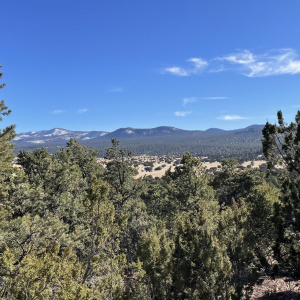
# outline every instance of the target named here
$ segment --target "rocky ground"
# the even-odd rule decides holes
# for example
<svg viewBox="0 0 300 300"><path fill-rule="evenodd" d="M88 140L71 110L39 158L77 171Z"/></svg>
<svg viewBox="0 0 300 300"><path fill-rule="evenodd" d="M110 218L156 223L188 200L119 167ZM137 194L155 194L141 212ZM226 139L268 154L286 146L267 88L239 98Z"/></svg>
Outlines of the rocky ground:
<svg viewBox="0 0 300 300"><path fill-rule="evenodd" d="M293 280L286 277L273 278L266 276L261 278L260 284L255 285L251 296L249 300L273 300L277 299L282 300L300 300L300 280Z"/></svg>

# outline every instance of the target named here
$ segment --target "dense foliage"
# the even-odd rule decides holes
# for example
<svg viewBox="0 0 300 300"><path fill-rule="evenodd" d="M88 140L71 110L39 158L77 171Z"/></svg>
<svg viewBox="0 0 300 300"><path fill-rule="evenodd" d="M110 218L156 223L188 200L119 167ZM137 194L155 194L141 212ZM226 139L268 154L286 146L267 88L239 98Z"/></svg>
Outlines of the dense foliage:
<svg viewBox="0 0 300 300"><path fill-rule="evenodd" d="M14 126L6 127L0 134L0 295L1 299L204 299L239 299L251 292L251 288L261 274L269 272L284 272L291 276L298 276L300 271L299 220L299 187L300 111L295 122L287 126L279 112L279 126L267 124L264 129L264 151L269 163L269 170L266 174L256 169L240 170L238 160L225 159L214 176L206 172L200 160L186 152L173 173L170 169L161 179L146 178L135 179L136 172L131 155L114 139L106 151L109 162L105 168L96 162L97 152L80 145L76 140L70 139L65 148L52 155L45 149L39 149L33 152L21 151L17 158L18 166L13 166L12 146L8 143L14 136ZM281 162L287 166L274 174L271 168ZM0 110L1 115L5 116L10 113L2 100Z"/></svg>

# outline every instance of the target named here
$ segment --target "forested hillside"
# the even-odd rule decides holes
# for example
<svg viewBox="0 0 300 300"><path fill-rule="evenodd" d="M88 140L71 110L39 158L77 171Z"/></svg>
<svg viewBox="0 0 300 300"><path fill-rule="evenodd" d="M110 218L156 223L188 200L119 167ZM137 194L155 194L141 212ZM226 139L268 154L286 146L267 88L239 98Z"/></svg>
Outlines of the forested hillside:
<svg viewBox="0 0 300 300"><path fill-rule="evenodd" d="M106 157L110 160L105 168L96 162L97 152L81 145L74 139L70 139L65 148L58 151L53 155L43 148L32 152L23 150L17 156L18 167L13 166L13 150L10 142L15 136L13 125L0 131L0 299L146 299L239 299L251 293L251 288L262 275L287 276L292 279L300 275L300 204L300 110L292 124L285 124L281 112L278 113L278 126L267 123L263 130L263 148L269 169L266 173L253 169L240 170L237 159L223 159L220 170L213 176L207 173L200 160L187 153L182 156L181 163L174 172L168 171L162 179L145 178L133 179L137 172L132 163L131 154L114 139L106 150ZM10 111L2 100L0 107L1 117L9 115ZM277 165L283 165L282 169L273 169Z"/></svg>
<svg viewBox="0 0 300 300"><path fill-rule="evenodd" d="M57 128L51 130L36 132L29 132L18 135L13 141L15 145L15 154L22 150L34 150L43 147L53 154L59 149L65 147L66 142L71 138L76 138L81 144L98 150L98 156L103 157L106 155L105 149L109 147L112 138L117 138L125 148L131 151L133 155L141 155L145 154L154 156L171 155L183 155L186 151L196 156L207 156L213 160L220 160L224 158L234 157L242 161L252 160L262 153L261 141L262 137L261 131L264 126L258 125L253 125L242 129L232 130L209 129L205 131L195 130L184 130L165 126L149 129L122 128L110 133L102 131L93 131L89 132L79 131L73 131Z"/></svg>

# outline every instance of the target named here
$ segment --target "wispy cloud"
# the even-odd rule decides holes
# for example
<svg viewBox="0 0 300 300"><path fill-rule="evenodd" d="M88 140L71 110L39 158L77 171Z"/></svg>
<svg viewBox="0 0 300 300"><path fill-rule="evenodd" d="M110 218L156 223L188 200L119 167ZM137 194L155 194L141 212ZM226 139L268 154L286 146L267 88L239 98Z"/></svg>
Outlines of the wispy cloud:
<svg viewBox="0 0 300 300"><path fill-rule="evenodd" d="M227 97L202 97L198 99L205 100L224 100L229 98Z"/></svg>
<svg viewBox="0 0 300 300"><path fill-rule="evenodd" d="M183 98L183 106L185 106L189 103L193 103L198 101L199 100L224 100L229 98L227 97L190 97L188 98Z"/></svg>
<svg viewBox="0 0 300 300"><path fill-rule="evenodd" d="M193 112L189 111L177 111L173 114L175 114L175 116L180 117L185 117Z"/></svg>
<svg viewBox="0 0 300 300"><path fill-rule="evenodd" d="M225 116L221 116L217 119L219 119L227 121L232 121L241 120L248 119L250 118L240 116L238 115L223 115Z"/></svg>
<svg viewBox="0 0 300 300"><path fill-rule="evenodd" d="M195 74L197 74L201 72L208 66L208 62L200 58L191 58L187 60L188 62L192 63L193 66L189 68L184 68L176 66L165 68L164 71L173 75L180 76L189 76Z"/></svg>
<svg viewBox="0 0 300 300"><path fill-rule="evenodd" d="M198 98L196 97L192 97L188 98L184 98L183 101L183 106L187 105L188 103L192 103L197 102Z"/></svg>
<svg viewBox="0 0 300 300"><path fill-rule="evenodd" d="M206 67L207 67L208 63L208 62L200 58L191 58L187 60L189 61L187 62L191 62L194 63L194 71L198 72L197 71L202 69Z"/></svg>
<svg viewBox="0 0 300 300"><path fill-rule="evenodd" d="M109 90L109 91L113 93L119 93L123 91L123 88L121 87L115 87Z"/></svg>
<svg viewBox="0 0 300 300"><path fill-rule="evenodd" d="M61 110L56 110L52 111L52 114L61 114L65 111Z"/></svg>
<svg viewBox="0 0 300 300"><path fill-rule="evenodd" d="M261 54L254 54L247 50L245 50L222 57L217 59L242 66L242 71L245 76L252 77L263 77L276 75L291 74L291 75L295 74L300 73L300 60L298 59L298 55L296 51L292 49L277 49Z"/></svg>
<svg viewBox="0 0 300 300"><path fill-rule="evenodd" d="M207 60L200 58L191 58L186 61L192 64L192 67L188 68L176 66L169 67L164 69L164 73L180 76L189 76L205 72L212 73L210 74L227 71L234 70L243 75L249 77L263 77L288 74L292 75L300 73L300 59L296 50L287 48L289 49L275 49L261 53L254 53L248 50L242 50L226 55L215 57Z"/></svg>
<svg viewBox="0 0 300 300"><path fill-rule="evenodd" d="M219 60L223 60L227 61L231 63L242 64L247 64L254 63L255 61L255 60L252 53L251 52L247 50L243 50L243 51L236 53L228 55L218 58L215 59Z"/></svg>
<svg viewBox="0 0 300 300"><path fill-rule="evenodd" d="M228 70L222 66L220 67L218 67L214 69L214 68L209 69L208 72L211 73L217 73L222 72Z"/></svg>
<svg viewBox="0 0 300 300"><path fill-rule="evenodd" d="M86 108L82 109L78 109L78 113L81 114L86 112L89 110Z"/></svg>
<svg viewBox="0 0 300 300"><path fill-rule="evenodd" d="M167 72L171 73L172 75L183 76L189 76L188 70L187 72L186 70L179 67L170 67L168 68L163 69Z"/></svg>

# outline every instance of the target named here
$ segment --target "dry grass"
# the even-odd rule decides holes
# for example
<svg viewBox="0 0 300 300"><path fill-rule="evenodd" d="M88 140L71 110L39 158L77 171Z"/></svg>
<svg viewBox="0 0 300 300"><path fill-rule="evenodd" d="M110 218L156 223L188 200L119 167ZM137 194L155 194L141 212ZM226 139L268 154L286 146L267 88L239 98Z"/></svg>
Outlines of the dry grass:
<svg viewBox="0 0 300 300"><path fill-rule="evenodd" d="M241 164L244 168L245 167L251 166L253 168L257 168L261 165L266 163L266 161L264 160L257 160L253 161L247 161Z"/></svg>
<svg viewBox="0 0 300 300"><path fill-rule="evenodd" d="M176 156L171 157L161 156L163 157L154 156L142 155L140 156L134 156L133 159L138 164L137 168L138 170L138 174L135 178L140 178L146 176L158 177L161 178L170 167L173 172L177 164L173 164L181 158ZM256 160L252 162L248 161L243 163L242 166L247 167L249 166L253 168L257 168L266 162L263 160ZM221 162L215 161L213 162L203 162L203 164L208 170L212 168L218 168ZM146 166L144 166L144 162L152 162L153 166L151 171L145 171ZM103 158L98 158L98 162L105 166L108 161ZM160 170L155 170L155 169L160 167ZM205 159L208 157L204 157L201 159Z"/></svg>

